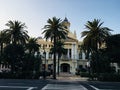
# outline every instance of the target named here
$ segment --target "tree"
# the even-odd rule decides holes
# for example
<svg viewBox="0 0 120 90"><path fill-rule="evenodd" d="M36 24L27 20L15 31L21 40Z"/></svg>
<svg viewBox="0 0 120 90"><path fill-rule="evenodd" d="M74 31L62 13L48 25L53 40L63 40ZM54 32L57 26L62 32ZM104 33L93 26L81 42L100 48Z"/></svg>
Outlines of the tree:
<svg viewBox="0 0 120 90"><path fill-rule="evenodd" d="M120 63L120 34L114 34L116 35L112 35L107 38L106 39L106 49L107 55L109 58L111 62L113 62Z"/></svg>
<svg viewBox="0 0 120 90"><path fill-rule="evenodd" d="M60 57L63 55L61 54L66 54L66 49L64 47L64 43L60 41L59 41L57 42L56 43L56 52L58 55L58 76L59 74L59 67ZM50 53L54 53L54 49L55 50L53 46L50 51L52 52Z"/></svg>
<svg viewBox="0 0 120 90"><path fill-rule="evenodd" d="M113 71L111 71L112 69L111 70L110 60L108 56L107 57L106 49L99 49L97 53L95 51L95 53L91 55L92 60L91 63L91 72L94 73L99 73L97 72L102 73L109 73ZM99 76L98 75L98 77L99 77Z"/></svg>
<svg viewBox="0 0 120 90"><path fill-rule="evenodd" d="M26 48L29 52L31 54L36 54L34 53L39 51L39 49L40 45L37 43L37 39L35 38L30 38L28 41L27 45L26 43Z"/></svg>
<svg viewBox="0 0 120 90"><path fill-rule="evenodd" d="M84 37L83 42L83 46L82 44L84 51L87 51L87 57L89 61L89 57L90 53L92 56L95 52L96 56L96 59L95 59L98 64L97 59L98 61L98 51L101 47L101 46L105 41L106 38L111 35L110 32L111 30L110 29L106 27L102 27L103 21L101 24L100 20L96 19L95 18L92 22L90 21L87 22L85 26L87 30L82 32L81 34L83 35L80 37Z"/></svg>
<svg viewBox="0 0 120 90"><path fill-rule="evenodd" d="M8 41L9 43L10 41L9 37L7 40L6 35L7 34L3 31L1 31L0 34L0 54L2 55L3 54L3 50L6 43L7 45Z"/></svg>
<svg viewBox="0 0 120 90"><path fill-rule="evenodd" d="M45 25L43 29L44 29L43 34L46 34L43 36L47 39L45 40L51 39L52 42L53 40L54 50L55 48L54 55L54 61L53 59L54 67L53 74L53 78L56 79L56 44L57 40L61 39L65 39L66 38L66 34L67 34L66 30L63 25L60 18L59 19L55 17L51 18L53 19L48 19L47 23L49 24Z"/></svg>
<svg viewBox="0 0 120 90"><path fill-rule="evenodd" d="M7 45L5 48L4 53L4 60L5 58L6 62L8 62L8 63L11 67L11 72L15 74L16 74L22 71L23 60L24 56L24 47L23 46L19 44L15 45L16 44L10 44L11 45Z"/></svg>
<svg viewBox="0 0 120 90"><path fill-rule="evenodd" d="M99 48L100 50L101 45L102 45L106 38L107 37L111 35L110 32L111 30L110 29L106 27L102 27L103 22L101 23L100 24L100 20L96 19L95 18L92 22L90 21L87 22L85 26L87 30L82 32L81 34L83 35L80 37L84 37L83 42L84 49L88 50L90 52L88 53L96 52Z"/></svg>
<svg viewBox="0 0 120 90"><path fill-rule="evenodd" d="M37 78L38 80L39 76L39 75L41 68L42 61L40 53L38 52L36 56L34 55L29 54L31 53L25 53L24 58L24 59L23 63L24 61L23 65L23 69L22 74L23 72L22 77L25 78Z"/></svg>
<svg viewBox="0 0 120 90"><path fill-rule="evenodd" d="M26 28L25 23L21 23L20 21L10 21L12 20L8 21L9 22L5 25L9 27L8 29L5 29L6 37L11 39L11 43L14 44L25 44L26 42L29 38L29 37L26 30L23 29Z"/></svg>

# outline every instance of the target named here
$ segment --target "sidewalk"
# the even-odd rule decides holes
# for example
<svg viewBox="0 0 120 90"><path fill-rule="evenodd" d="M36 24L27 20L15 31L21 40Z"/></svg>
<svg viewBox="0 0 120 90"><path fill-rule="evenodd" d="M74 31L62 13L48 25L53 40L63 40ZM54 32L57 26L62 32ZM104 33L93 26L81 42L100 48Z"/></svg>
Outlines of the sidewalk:
<svg viewBox="0 0 120 90"><path fill-rule="evenodd" d="M60 73L59 77L58 75L57 78L58 80L67 81L87 81L89 79L87 78L86 78L78 76L72 74L66 73Z"/></svg>
<svg viewBox="0 0 120 90"><path fill-rule="evenodd" d="M57 74L56 79L59 81L88 81L88 78L78 76L73 74L65 73L60 73L59 76ZM50 79L54 80L51 78L53 78L52 76L49 76L45 78L49 80L49 79L52 80ZM42 77L41 76L41 78L42 78Z"/></svg>

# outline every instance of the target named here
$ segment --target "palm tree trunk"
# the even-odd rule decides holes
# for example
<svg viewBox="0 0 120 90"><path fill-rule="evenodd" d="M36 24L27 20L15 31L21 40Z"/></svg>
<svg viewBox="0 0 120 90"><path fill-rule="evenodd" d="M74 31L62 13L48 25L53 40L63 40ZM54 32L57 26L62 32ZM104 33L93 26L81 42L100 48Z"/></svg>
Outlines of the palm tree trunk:
<svg viewBox="0 0 120 90"><path fill-rule="evenodd" d="M60 56L58 54L58 77L59 75L59 66Z"/></svg>
<svg viewBox="0 0 120 90"><path fill-rule="evenodd" d="M54 33L54 46L55 52L54 50L54 55L53 66L54 64L53 69L54 67L53 72L53 79L56 79L56 38Z"/></svg>
<svg viewBox="0 0 120 90"><path fill-rule="evenodd" d="M1 42L1 56L3 52L3 44Z"/></svg>

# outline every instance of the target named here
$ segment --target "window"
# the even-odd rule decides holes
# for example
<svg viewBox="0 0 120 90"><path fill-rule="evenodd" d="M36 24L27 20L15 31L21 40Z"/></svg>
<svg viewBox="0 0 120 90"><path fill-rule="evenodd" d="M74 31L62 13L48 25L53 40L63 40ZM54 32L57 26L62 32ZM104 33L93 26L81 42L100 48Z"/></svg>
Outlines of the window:
<svg viewBox="0 0 120 90"><path fill-rule="evenodd" d="M79 59L82 59L82 52L79 52Z"/></svg>
<svg viewBox="0 0 120 90"><path fill-rule="evenodd" d="M52 58L52 55L49 51L49 58Z"/></svg>
<svg viewBox="0 0 120 90"><path fill-rule="evenodd" d="M85 55L85 59L88 59L88 57L89 56Z"/></svg>
<svg viewBox="0 0 120 90"><path fill-rule="evenodd" d="M71 49L69 49L69 56L71 59Z"/></svg>

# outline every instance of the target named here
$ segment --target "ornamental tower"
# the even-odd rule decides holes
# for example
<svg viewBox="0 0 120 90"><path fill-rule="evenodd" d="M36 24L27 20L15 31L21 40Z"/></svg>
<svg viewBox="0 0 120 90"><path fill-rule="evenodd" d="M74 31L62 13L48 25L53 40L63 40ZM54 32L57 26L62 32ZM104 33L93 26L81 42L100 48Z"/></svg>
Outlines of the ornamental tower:
<svg viewBox="0 0 120 90"><path fill-rule="evenodd" d="M70 29L70 23L66 17L65 18L62 23L69 32Z"/></svg>

